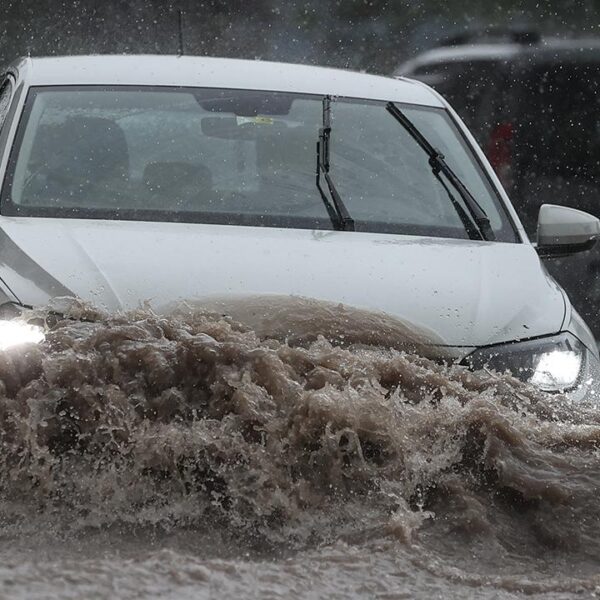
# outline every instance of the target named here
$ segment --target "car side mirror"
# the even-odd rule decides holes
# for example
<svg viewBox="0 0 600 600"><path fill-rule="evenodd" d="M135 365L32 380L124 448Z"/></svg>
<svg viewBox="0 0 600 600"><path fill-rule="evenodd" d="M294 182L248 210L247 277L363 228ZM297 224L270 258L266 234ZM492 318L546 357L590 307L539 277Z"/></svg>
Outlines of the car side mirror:
<svg viewBox="0 0 600 600"><path fill-rule="evenodd" d="M537 242L536 249L539 255L544 258L565 256L591 249L600 236L600 220L585 212L571 208L555 205L545 204L540 207L537 229Z"/></svg>

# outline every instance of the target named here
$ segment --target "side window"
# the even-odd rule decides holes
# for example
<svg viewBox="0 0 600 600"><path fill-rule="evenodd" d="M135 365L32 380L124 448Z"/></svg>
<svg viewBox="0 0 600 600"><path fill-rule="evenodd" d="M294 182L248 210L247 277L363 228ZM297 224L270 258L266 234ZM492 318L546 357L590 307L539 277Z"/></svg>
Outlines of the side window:
<svg viewBox="0 0 600 600"><path fill-rule="evenodd" d="M0 128L1 130L9 110L10 105L10 101L12 94L12 83L9 79L5 79L3 83L0 86Z"/></svg>

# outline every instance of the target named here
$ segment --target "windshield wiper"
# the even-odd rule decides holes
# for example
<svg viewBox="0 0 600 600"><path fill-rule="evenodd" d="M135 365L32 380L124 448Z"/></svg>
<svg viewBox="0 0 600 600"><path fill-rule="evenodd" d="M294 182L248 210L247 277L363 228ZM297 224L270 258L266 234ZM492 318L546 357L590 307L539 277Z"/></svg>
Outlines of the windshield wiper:
<svg viewBox="0 0 600 600"><path fill-rule="evenodd" d="M470 239L495 240L495 235L491 227L488 216L467 188L445 160L444 155L434 148L431 144L410 120L393 102L389 102L386 106L387 111L398 121L425 152L429 157L429 163L433 173L443 186L463 223ZM469 215L456 200L441 176L442 173L459 194L468 210Z"/></svg>
<svg viewBox="0 0 600 600"><path fill-rule="evenodd" d="M323 125L319 132L319 140L317 144L317 159L316 182L317 187L325 204L330 216L339 229L343 231L355 231L355 226L354 221L348 212L329 173L330 169L330 150L331 122L331 97L326 95L323 99ZM331 205L321 185L321 175L325 179L333 202L333 208Z"/></svg>

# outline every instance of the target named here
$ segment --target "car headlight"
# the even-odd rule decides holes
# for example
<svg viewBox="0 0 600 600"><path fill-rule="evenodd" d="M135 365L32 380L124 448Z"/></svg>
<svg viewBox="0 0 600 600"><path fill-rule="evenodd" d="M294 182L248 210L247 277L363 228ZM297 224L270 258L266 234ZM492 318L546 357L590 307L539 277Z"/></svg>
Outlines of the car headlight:
<svg viewBox="0 0 600 600"><path fill-rule="evenodd" d="M15 346L27 343L41 343L45 338L44 329L40 326L28 323L28 322L16 319L17 320L0 320L0 350L4 351Z"/></svg>
<svg viewBox="0 0 600 600"><path fill-rule="evenodd" d="M569 333L563 333L556 336L481 348L469 355L464 362L475 370L485 368L502 373L508 371L517 378L547 392L568 392L587 382L590 376L597 371L597 362L595 358L579 340Z"/></svg>

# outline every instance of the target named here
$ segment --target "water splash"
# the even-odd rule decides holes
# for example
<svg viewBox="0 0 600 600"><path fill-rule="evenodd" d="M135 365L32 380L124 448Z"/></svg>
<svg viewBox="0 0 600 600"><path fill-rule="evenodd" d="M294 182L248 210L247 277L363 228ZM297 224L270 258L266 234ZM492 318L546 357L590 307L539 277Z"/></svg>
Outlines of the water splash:
<svg viewBox="0 0 600 600"><path fill-rule="evenodd" d="M386 345L374 346L361 339L354 323L351 338L313 336L267 335L215 312L187 307L165 317L144 309L124 315L109 315L73 302L62 319L40 310L33 316L53 321L45 342L0 353L0 522L4 536L29 533L43 525L64 533L121 527L192 530L208 524L250 549L306 550L341 541L353 545L383 538L408 549L426 565L452 564L452 569L487 573L487 581L501 581L502 565L514 570L515 557L528 557L527 572L540 572L558 561L584 570L596 562L600 548L600 509L595 498L600 481L600 419L595 407L571 406L565 398L542 394L510 377L452 366ZM473 563L473 548L479 548L479 559Z"/></svg>

